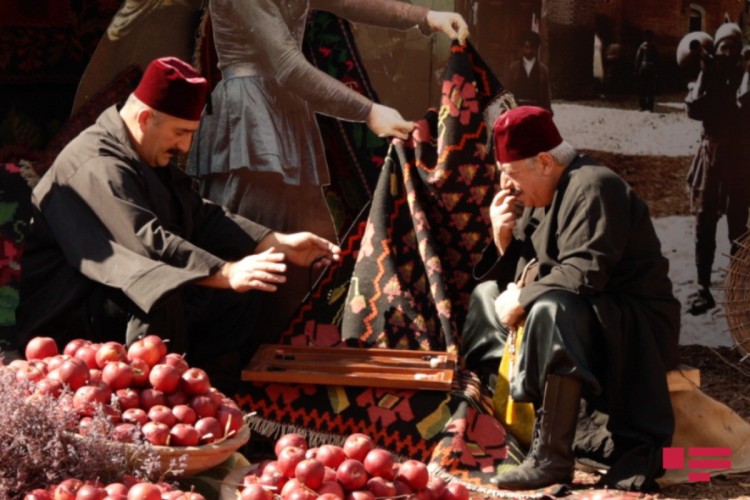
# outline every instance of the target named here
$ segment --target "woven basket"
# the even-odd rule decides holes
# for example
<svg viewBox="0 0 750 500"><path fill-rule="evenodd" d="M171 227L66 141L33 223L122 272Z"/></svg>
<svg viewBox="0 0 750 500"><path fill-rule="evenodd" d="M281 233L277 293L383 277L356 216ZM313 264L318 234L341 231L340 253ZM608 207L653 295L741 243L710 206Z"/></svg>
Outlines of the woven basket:
<svg viewBox="0 0 750 500"><path fill-rule="evenodd" d="M738 349L746 359L750 351L750 231L737 240L739 249L731 258L724 285L724 306L729 330Z"/></svg>
<svg viewBox="0 0 750 500"><path fill-rule="evenodd" d="M239 430L236 435L220 442L197 446L178 447L164 446L157 446L153 447L159 455L163 472L169 471L171 462L178 464L182 456L187 456L187 464L178 477L187 477L195 475L219 465L227 459L236 451L248 442L250 435L249 425L245 424ZM145 457L131 456L130 460L134 467ZM128 444L123 444L130 452L135 452L135 446Z"/></svg>

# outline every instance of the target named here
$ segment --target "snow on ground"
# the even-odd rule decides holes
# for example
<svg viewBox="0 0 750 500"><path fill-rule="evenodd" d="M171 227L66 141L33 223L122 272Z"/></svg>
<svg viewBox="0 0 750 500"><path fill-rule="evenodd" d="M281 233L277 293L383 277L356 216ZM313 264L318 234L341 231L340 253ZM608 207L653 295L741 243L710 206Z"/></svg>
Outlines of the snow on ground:
<svg viewBox="0 0 750 500"><path fill-rule="evenodd" d="M699 143L701 123L687 118L684 113L652 113L603 107L597 107L568 103L553 104L555 121L563 136L578 148L636 155L693 156ZM681 104L671 103L672 107Z"/></svg>
<svg viewBox="0 0 750 500"><path fill-rule="evenodd" d="M693 156L696 150L700 135L700 122L688 119L684 113L652 113L567 103L553 104L555 120L564 138L578 148L638 155ZM693 243L693 230L694 222L692 216L671 216L654 220L655 226L662 243L662 251L670 261L670 277L673 283L675 295L683 305L682 323L680 343L684 345L697 344L714 347L734 345L721 306L699 316L691 316L687 310L687 296L696 289ZM721 219L717 233L717 248L713 270L712 283L715 298L720 301L721 293L716 289L723 284L725 270L729 265L729 245L725 220ZM661 106L681 107L681 103L657 103L657 111Z"/></svg>

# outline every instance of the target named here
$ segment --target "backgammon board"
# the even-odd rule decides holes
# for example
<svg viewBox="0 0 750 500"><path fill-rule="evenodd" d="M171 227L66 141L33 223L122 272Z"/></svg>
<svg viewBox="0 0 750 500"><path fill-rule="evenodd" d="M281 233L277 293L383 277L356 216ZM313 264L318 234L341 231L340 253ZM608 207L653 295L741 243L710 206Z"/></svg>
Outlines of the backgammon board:
<svg viewBox="0 0 750 500"><path fill-rule="evenodd" d="M260 347L242 373L242 380L285 383L305 383L327 385L343 385L448 391L451 387L456 366L456 354L437 351L417 351L377 348L325 348L310 346L298 346L267 344Z"/></svg>

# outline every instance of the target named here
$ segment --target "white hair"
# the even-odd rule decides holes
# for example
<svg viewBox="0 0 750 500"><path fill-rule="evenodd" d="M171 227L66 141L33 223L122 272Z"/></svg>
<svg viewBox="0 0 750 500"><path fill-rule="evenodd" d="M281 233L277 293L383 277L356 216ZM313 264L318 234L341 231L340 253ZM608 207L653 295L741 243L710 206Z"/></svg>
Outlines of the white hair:
<svg viewBox="0 0 750 500"><path fill-rule="evenodd" d="M563 140L563 142L547 152L556 162L566 167L572 163L578 155L577 150L567 141Z"/></svg>
<svg viewBox="0 0 750 500"><path fill-rule="evenodd" d="M577 150L567 141L563 140L559 145L546 152L553 158L553 160L564 167L566 167L572 163L578 155ZM533 166L537 160L537 155L526 159L526 163L530 166Z"/></svg>

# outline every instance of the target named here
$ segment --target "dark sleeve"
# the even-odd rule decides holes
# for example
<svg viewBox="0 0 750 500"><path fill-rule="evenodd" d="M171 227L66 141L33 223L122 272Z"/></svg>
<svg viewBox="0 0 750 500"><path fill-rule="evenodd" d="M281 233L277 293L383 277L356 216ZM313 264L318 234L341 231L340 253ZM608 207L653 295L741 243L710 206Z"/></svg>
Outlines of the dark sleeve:
<svg viewBox="0 0 750 500"><path fill-rule="evenodd" d="M558 264L538 280L521 289L519 301L527 311L534 301L547 291L555 289L567 290L580 295L599 294L606 287L613 269L620 260L630 234L630 202L626 184L612 175L593 179L578 179L575 186L568 186L557 215L557 241L558 251Z"/></svg>
<svg viewBox="0 0 750 500"><path fill-rule="evenodd" d="M480 259L474 266L473 271L473 275L475 279L480 281L491 280L501 283L508 283L514 281L517 264L520 256L520 252L521 242L514 239L501 257L494 242L490 242L483 251Z"/></svg>
<svg viewBox="0 0 750 500"><path fill-rule="evenodd" d="M150 208L144 181L133 169L124 164L91 160L89 165L82 166L65 186L54 189L44 198L41 208L48 225L59 243L69 263L91 280L122 290L138 307L147 312L165 295L181 286L209 276L220 268L225 261L164 228Z"/></svg>
<svg viewBox="0 0 750 500"><path fill-rule="evenodd" d="M688 117L697 120L705 120L707 116L712 113L716 113L718 105L714 88L712 71L710 70L702 70L684 100Z"/></svg>
<svg viewBox="0 0 750 500"><path fill-rule="evenodd" d="M197 192L192 191L192 203L195 223L194 240L197 245L228 261L238 260L253 253L257 245L271 230L239 215L234 214L222 207L208 200L201 198Z"/></svg>
<svg viewBox="0 0 750 500"><path fill-rule="evenodd" d="M280 85L308 101L315 111L342 119L353 121L365 121L373 103L366 97L351 89L339 81L314 67L306 59L277 6L273 0L234 0L231 5L236 16L237 28L246 32L248 43L256 47L263 47L258 52L265 70L274 76Z"/></svg>

